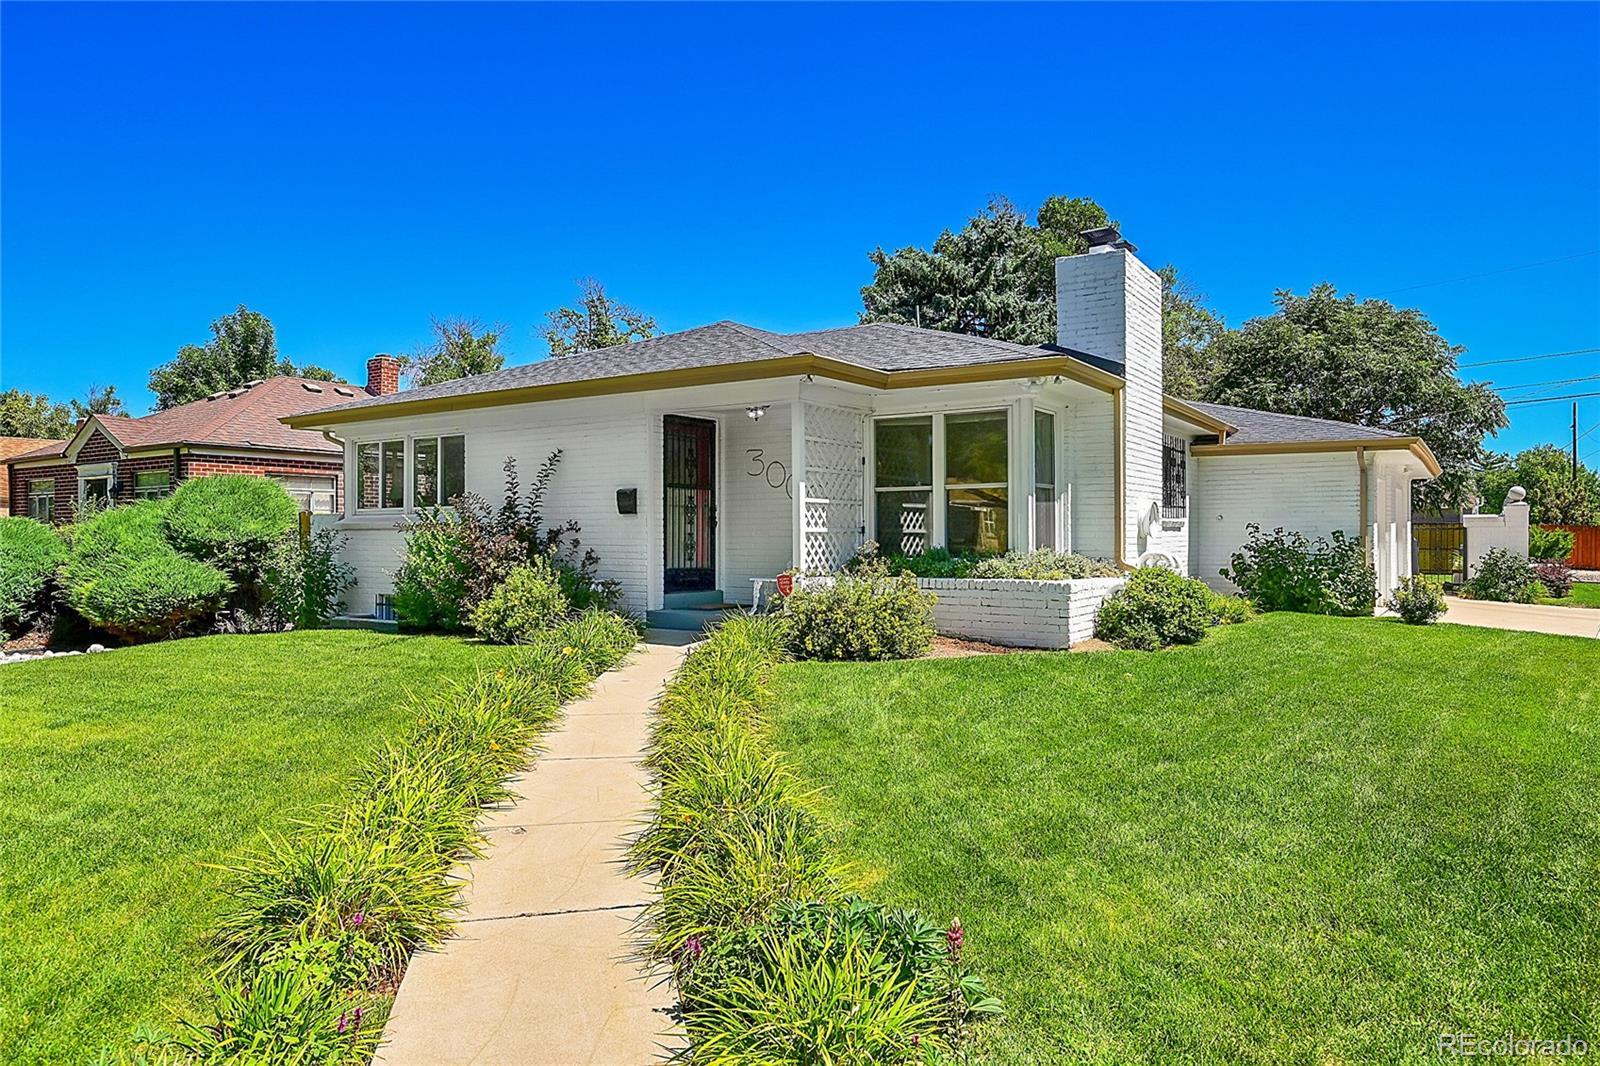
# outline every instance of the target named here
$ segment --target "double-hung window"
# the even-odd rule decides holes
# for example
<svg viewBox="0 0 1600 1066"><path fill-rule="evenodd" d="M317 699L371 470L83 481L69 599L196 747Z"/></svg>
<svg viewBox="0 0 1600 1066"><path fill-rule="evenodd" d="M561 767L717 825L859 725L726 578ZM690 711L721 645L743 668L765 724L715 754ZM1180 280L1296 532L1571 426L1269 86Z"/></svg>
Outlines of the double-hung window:
<svg viewBox="0 0 1600 1066"><path fill-rule="evenodd" d="M1004 553L1008 547L1008 411L1007 410L955 413L944 416L945 464L946 547L952 552Z"/></svg>
<svg viewBox="0 0 1600 1066"><path fill-rule="evenodd" d="M404 476L405 442L402 438L378 442L364 442L357 446L358 509L374 509L399 510L404 508Z"/></svg>
<svg viewBox="0 0 1600 1066"><path fill-rule="evenodd" d="M28 494L28 514L32 519L45 523L53 522L55 483L53 479L34 479L29 483Z"/></svg>
<svg viewBox="0 0 1600 1066"><path fill-rule="evenodd" d="M464 436L451 436L416 438L413 442L413 507L447 506L465 492Z"/></svg>
<svg viewBox="0 0 1600 1066"><path fill-rule="evenodd" d="M875 424L875 496L876 536L882 552L918 555L931 547L929 516L933 486L932 416L879 419Z"/></svg>

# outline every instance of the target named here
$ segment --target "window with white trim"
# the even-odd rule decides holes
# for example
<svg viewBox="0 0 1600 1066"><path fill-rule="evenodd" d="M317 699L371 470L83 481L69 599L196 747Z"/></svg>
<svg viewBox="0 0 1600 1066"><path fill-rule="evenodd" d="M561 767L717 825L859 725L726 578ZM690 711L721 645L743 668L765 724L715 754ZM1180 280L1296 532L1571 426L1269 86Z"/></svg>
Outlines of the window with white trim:
<svg viewBox="0 0 1600 1066"><path fill-rule="evenodd" d="M444 506L450 504L465 492L464 436L418 437L413 440L413 507Z"/></svg>
<svg viewBox="0 0 1600 1066"><path fill-rule="evenodd" d="M1001 410L945 414L945 488L946 546L950 552L1004 553L1008 547L1008 433L1009 411Z"/></svg>
<svg viewBox="0 0 1600 1066"><path fill-rule="evenodd" d="M357 445L357 508L361 510L399 510L404 508L404 479L405 443L403 438L378 442L364 442Z"/></svg>
<svg viewBox="0 0 1600 1066"><path fill-rule="evenodd" d="M112 476L108 473L85 476L79 476L79 503L86 503L92 501L102 504L109 504L111 500L112 488Z"/></svg>
<svg viewBox="0 0 1600 1066"><path fill-rule="evenodd" d="M929 518L933 484L933 420L931 415L901 418L881 418L874 422L874 453L876 538L882 552L917 555L931 548Z"/></svg>
<svg viewBox="0 0 1600 1066"><path fill-rule="evenodd" d="M1034 410L1034 435L1035 439L1033 483L1034 487L1034 548L1054 548L1058 546L1057 528L1059 511L1057 500L1056 448L1055 415L1050 411Z"/></svg>
<svg viewBox="0 0 1600 1066"><path fill-rule="evenodd" d="M171 476L169 471L158 470L156 471L143 471L135 473L134 493L137 498L144 499L160 498L169 494L171 490Z"/></svg>
<svg viewBox="0 0 1600 1066"><path fill-rule="evenodd" d="M55 489L55 480L51 478L30 480L28 492L28 513L30 518L45 523L51 523L54 517Z"/></svg>
<svg viewBox="0 0 1600 1066"><path fill-rule="evenodd" d="M336 479L332 477L310 476L292 476L287 475L274 478L291 498L295 500L300 510L314 514L335 514L336 488Z"/></svg>

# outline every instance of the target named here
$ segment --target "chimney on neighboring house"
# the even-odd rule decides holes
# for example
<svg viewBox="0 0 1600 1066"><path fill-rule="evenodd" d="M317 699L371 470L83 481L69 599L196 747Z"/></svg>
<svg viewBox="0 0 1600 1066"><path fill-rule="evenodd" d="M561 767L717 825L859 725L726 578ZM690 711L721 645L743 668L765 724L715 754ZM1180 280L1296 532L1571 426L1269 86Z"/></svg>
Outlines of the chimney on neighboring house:
<svg viewBox="0 0 1600 1066"><path fill-rule="evenodd" d="M1123 364L1125 383L1121 398L1123 450L1123 525L1121 541L1123 559L1133 564L1146 550L1167 549L1140 531L1140 518L1162 499L1164 420L1162 338L1162 281L1157 274L1134 256L1135 246L1123 239L1116 227L1108 226L1081 232L1090 247L1086 254L1056 259L1058 345Z"/></svg>
<svg viewBox="0 0 1600 1066"><path fill-rule="evenodd" d="M374 396L390 395L399 391L400 360L388 354L377 354L368 360L366 392Z"/></svg>

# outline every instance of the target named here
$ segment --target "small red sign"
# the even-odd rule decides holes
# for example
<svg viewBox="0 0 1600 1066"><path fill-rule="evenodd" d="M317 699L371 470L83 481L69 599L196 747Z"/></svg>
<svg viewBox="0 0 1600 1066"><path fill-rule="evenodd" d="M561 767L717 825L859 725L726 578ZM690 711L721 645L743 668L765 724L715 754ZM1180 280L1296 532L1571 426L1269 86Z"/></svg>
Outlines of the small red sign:
<svg viewBox="0 0 1600 1066"><path fill-rule="evenodd" d="M792 574L784 573L777 576L777 587L780 594L785 597L789 596L793 590L794 579Z"/></svg>

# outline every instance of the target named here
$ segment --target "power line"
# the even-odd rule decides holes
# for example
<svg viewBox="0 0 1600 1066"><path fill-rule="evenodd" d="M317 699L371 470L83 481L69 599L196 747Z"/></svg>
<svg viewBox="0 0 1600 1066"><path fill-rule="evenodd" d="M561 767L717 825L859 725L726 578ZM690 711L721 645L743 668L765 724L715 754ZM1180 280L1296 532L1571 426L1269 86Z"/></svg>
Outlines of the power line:
<svg viewBox="0 0 1600 1066"><path fill-rule="evenodd" d="M1491 382L1483 383L1485 387L1490 387L1491 391L1500 392L1570 384L1595 380L1600 380L1600 374L1580 377L1539 382L1493 387Z"/></svg>
<svg viewBox="0 0 1600 1066"><path fill-rule="evenodd" d="M1570 261L1600 254L1600 249L1555 258L1501 268L1493 270L1376 292L1370 295L1377 296L1412 291L1418 289L1487 277Z"/></svg>
<svg viewBox="0 0 1600 1066"><path fill-rule="evenodd" d="M1600 347L1591 347L1575 350L1531 355L1458 364L1458 369L1532 361L1573 356L1594 353L1600 353Z"/></svg>
<svg viewBox="0 0 1600 1066"><path fill-rule="evenodd" d="M1592 392L1554 396L1532 399L1512 400L1503 402L1506 407L1522 405L1537 404L1564 401L1600 396L1600 391Z"/></svg>

